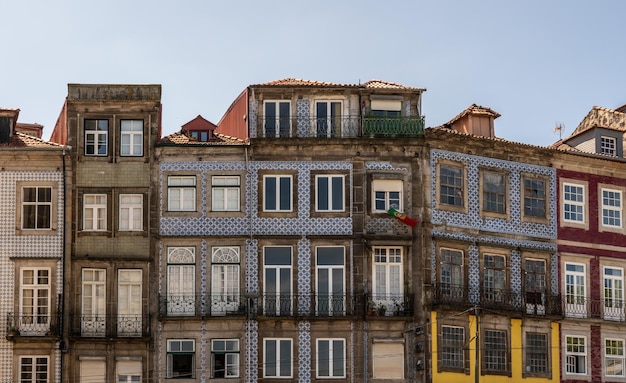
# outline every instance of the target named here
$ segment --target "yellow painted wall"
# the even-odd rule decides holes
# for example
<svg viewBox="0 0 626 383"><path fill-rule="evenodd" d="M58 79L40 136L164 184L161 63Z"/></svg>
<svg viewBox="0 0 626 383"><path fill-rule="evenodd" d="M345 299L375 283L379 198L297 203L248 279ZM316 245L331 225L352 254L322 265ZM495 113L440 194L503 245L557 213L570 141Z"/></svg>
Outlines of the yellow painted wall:
<svg viewBox="0 0 626 383"><path fill-rule="evenodd" d="M480 375L478 382L483 383L520 382L534 383L559 382L560 375L559 364L559 341L558 324L554 322L551 325L551 364L552 378L546 378L522 377L523 367L522 363L523 357L522 320L518 319L511 319L511 359L512 377L496 375ZM469 318L469 340L470 338L469 366L470 374L447 372L437 372L438 365L438 357L437 316L435 312L431 312L431 325L432 343L431 347L432 355L432 383L445 383L449 382L460 383L476 383L475 376L475 353L476 317L470 315Z"/></svg>

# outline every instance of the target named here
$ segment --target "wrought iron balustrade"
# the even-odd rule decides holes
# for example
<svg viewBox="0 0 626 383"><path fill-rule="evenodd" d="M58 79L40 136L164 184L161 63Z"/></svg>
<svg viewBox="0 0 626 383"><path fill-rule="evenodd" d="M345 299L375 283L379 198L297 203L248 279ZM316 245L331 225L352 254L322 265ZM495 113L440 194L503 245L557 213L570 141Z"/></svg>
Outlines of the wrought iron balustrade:
<svg viewBox="0 0 626 383"><path fill-rule="evenodd" d="M413 300L414 298L412 294L403 295L399 294L366 294L364 300L366 303L365 311L367 316L395 316L408 317L413 316Z"/></svg>
<svg viewBox="0 0 626 383"><path fill-rule="evenodd" d="M145 337L150 336L150 315L134 314L136 315L95 315L74 315L70 316L70 335L75 336L100 338L105 337L109 338L114 337Z"/></svg>
<svg viewBox="0 0 626 383"><path fill-rule="evenodd" d="M418 137L424 135L424 118L420 116L406 116L402 117L363 117L363 137Z"/></svg>
<svg viewBox="0 0 626 383"><path fill-rule="evenodd" d="M216 294L212 295L192 294L168 294L159 297L159 317L209 316L240 315L247 314L248 298L239 294Z"/></svg>
<svg viewBox="0 0 626 383"><path fill-rule="evenodd" d="M10 312L7 316L7 337L18 336L57 336L60 334L59 321L57 316L34 314L25 314L17 315Z"/></svg>

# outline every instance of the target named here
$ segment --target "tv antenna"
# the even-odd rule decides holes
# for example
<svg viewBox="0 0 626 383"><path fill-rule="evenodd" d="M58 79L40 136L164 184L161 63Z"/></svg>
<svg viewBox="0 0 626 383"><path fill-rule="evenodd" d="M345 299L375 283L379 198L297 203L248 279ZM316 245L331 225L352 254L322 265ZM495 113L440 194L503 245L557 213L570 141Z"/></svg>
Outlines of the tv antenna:
<svg viewBox="0 0 626 383"><path fill-rule="evenodd" d="M565 128L563 123L561 122L557 122L556 124L555 122L555 127L553 128L553 132L556 133L558 132L559 136L559 140L563 139L562 138L562 134Z"/></svg>

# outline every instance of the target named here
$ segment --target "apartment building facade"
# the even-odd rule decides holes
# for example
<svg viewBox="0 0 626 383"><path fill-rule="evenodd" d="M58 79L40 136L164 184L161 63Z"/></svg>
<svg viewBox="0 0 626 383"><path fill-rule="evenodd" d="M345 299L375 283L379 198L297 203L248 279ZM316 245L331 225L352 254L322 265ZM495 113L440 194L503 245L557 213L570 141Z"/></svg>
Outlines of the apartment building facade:
<svg viewBox="0 0 626 383"><path fill-rule="evenodd" d="M63 345L61 327L63 294L64 258L66 247L65 227L66 185L72 181L65 147L41 140L42 125L18 123L19 109L0 109L0 285L2 289L0 296L0 322L6 331L0 339L0 382L29 381L60 382L62 378L61 365Z"/></svg>
<svg viewBox="0 0 626 383"><path fill-rule="evenodd" d="M67 96L50 140L70 147L70 162L74 177L69 189L71 193L68 235L72 245L66 263L64 341L66 346L63 370L66 381L84 382L89 381L152 381L152 313L156 311L156 297L153 297L150 278L153 266L152 230L157 222L154 213L150 174L152 168L154 143L160 135L161 97L161 85L121 85L69 84Z"/></svg>

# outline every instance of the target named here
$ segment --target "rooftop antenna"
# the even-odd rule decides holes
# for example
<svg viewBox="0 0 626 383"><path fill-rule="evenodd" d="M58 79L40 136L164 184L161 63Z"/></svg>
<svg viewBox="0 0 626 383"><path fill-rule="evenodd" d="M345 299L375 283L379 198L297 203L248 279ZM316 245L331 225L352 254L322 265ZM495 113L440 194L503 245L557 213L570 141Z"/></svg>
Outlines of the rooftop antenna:
<svg viewBox="0 0 626 383"><path fill-rule="evenodd" d="M555 127L553 128L553 132L556 133L558 132L559 136L559 140L563 139L562 138L562 134L565 128L563 123L561 122L557 122L556 124L555 122Z"/></svg>

